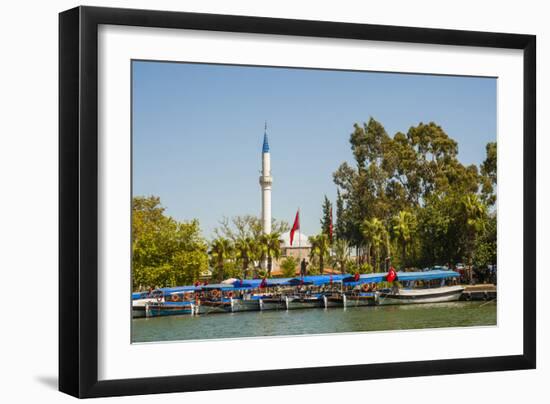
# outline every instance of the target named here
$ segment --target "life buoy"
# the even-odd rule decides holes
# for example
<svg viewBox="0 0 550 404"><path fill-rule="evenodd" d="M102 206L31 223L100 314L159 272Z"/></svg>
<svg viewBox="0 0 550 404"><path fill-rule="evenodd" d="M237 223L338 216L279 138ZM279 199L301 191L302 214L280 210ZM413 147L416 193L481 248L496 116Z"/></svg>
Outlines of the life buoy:
<svg viewBox="0 0 550 404"><path fill-rule="evenodd" d="M175 294L174 293L171 297L171 300L174 302L176 302L180 300L179 295Z"/></svg>
<svg viewBox="0 0 550 404"><path fill-rule="evenodd" d="M187 292L183 295L183 299L186 301L190 301L191 299L191 294L188 292Z"/></svg>
<svg viewBox="0 0 550 404"><path fill-rule="evenodd" d="M220 291L216 290L213 290L211 293L212 297L217 298L220 296Z"/></svg>
<svg viewBox="0 0 550 404"><path fill-rule="evenodd" d="M369 292L370 291L370 287L369 284L363 284L362 286L362 290L365 292Z"/></svg>
<svg viewBox="0 0 550 404"><path fill-rule="evenodd" d="M163 292L159 290L155 290L151 293L151 297L154 298L156 298L157 302L161 302L163 298Z"/></svg>
<svg viewBox="0 0 550 404"><path fill-rule="evenodd" d="M375 291L377 287L376 283L372 283L371 286L371 291Z"/></svg>
<svg viewBox="0 0 550 404"><path fill-rule="evenodd" d="M232 298L233 296L233 292L229 292L227 296L229 297L227 298Z"/></svg>

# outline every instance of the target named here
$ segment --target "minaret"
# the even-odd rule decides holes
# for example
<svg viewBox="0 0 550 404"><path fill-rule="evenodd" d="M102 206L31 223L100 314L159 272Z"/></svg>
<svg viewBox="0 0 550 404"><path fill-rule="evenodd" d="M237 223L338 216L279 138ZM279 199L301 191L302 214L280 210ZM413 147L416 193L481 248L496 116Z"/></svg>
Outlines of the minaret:
<svg viewBox="0 0 550 404"><path fill-rule="evenodd" d="M267 122L264 129L264 137L262 151L262 173L259 179L262 191L262 225L264 234L271 234L271 190L272 182L270 162L270 153L267 135Z"/></svg>

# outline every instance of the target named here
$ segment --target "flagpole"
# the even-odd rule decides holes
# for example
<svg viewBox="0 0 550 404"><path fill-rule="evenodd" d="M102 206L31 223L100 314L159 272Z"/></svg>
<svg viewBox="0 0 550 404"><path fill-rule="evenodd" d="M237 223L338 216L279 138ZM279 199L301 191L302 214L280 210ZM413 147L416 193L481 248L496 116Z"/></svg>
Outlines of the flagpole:
<svg viewBox="0 0 550 404"><path fill-rule="evenodd" d="M300 267L302 264L302 229L299 227L302 227L302 224L300 222L300 207L298 207L298 262L300 262Z"/></svg>

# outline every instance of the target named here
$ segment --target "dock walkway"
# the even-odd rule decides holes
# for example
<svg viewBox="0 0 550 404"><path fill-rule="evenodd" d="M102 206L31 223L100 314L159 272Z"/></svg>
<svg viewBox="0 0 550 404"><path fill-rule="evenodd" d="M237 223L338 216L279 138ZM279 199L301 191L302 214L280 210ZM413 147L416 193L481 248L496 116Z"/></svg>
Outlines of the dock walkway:
<svg viewBox="0 0 550 404"><path fill-rule="evenodd" d="M492 300L497 298L497 290L495 284L480 284L478 285L470 285L466 286L461 296L460 300L471 301L488 300Z"/></svg>

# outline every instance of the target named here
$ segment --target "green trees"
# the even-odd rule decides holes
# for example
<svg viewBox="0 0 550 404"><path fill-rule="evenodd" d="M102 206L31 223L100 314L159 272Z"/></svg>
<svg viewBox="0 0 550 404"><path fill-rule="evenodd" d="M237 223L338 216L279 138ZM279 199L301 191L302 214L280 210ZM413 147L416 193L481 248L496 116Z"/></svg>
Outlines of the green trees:
<svg viewBox="0 0 550 404"><path fill-rule="evenodd" d="M260 237L259 241L262 254L262 258L267 258L267 276L271 277L272 270L273 264L273 259L279 259L281 255L280 233L276 232L272 232L269 234L264 234Z"/></svg>
<svg viewBox="0 0 550 404"><path fill-rule="evenodd" d="M407 264L407 249L412 242L415 235L416 227L416 217L409 211L401 210L393 218L391 229L391 233L395 241L401 246L401 256L400 263L404 268Z"/></svg>
<svg viewBox="0 0 550 404"><path fill-rule="evenodd" d="M363 235L367 248L367 262L373 266L377 271L381 271L381 252L383 246L385 248L386 256L390 256L389 246L387 241L388 233L384 224L377 218L373 218L371 219L365 219L362 226ZM370 254L371 248L373 252L372 256L375 260L370 261L371 253Z"/></svg>
<svg viewBox="0 0 550 404"><path fill-rule="evenodd" d="M487 216L486 218L487 209L478 196L474 194L463 195L461 202L460 209L462 225L464 229L464 251L469 268L472 269L474 253L476 249L478 239L485 231Z"/></svg>
<svg viewBox="0 0 550 404"><path fill-rule="evenodd" d="M236 258L241 264L243 277L248 277L248 273L250 268L251 263L255 257L255 251L257 248L255 240L249 237L244 238L239 238L235 243L235 250Z"/></svg>
<svg viewBox="0 0 550 404"><path fill-rule="evenodd" d="M332 175L337 188L336 210L337 218L335 227L337 238L345 240L357 251L357 264L370 263L378 270L382 261L382 251L390 258L392 251L398 251L396 260L400 266L426 266L438 264L450 264L477 259L486 262L491 253L492 239L497 236L489 236L486 228L491 216L495 200L497 155L495 142L486 146L487 157L480 166L462 164L458 159L458 143L446 134L442 127L432 122L411 127L406 133L399 132L391 137L381 124L371 117L367 123L354 125L350 138L350 144L355 164L342 163ZM486 243L483 248L477 248L481 242Z"/></svg>
<svg viewBox="0 0 550 404"><path fill-rule="evenodd" d="M212 241L210 252L211 263L213 270L212 277L217 281L222 281L227 275L228 270L233 268L232 262L234 257L235 248L233 243L231 240L220 237Z"/></svg>
<svg viewBox="0 0 550 404"><path fill-rule="evenodd" d="M332 204L325 194L322 209L322 217L320 221L322 234L326 234L330 242L332 238L331 234L332 232Z"/></svg>
<svg viewBox="0 0 550 404"><path fill-rule="evenodd" d="M327 234L322 233L315 236L310 236L309 239L310 245L311 243L310 259L317 261L319 265L319 271L322 275L324 271L324 263L329 259L330 247L330 243L329 238Z"/></svg>
<svg viewBox="0 0 550 404"><path fill-rule="evenodd" d="M336 239L333 244L333 258L332 262L335 268L338 268L339 271L343 273L347 271L347 264L349 259L350 253L349 243L344 239Z"/></svg>
<svg viewBox="0 0 550 404"><path fill-rule="evenodd" d="M201 237L198 221L178 222L166 215L158 197L151 196L149 197L133 197L132 202L132 285L134 290L189 284L200 278L200 274L208 269L207 242Z"/></svg>
<svg viewBox="0 0 550 404"><path fill-rule="evenodd" d="M281 262L280 266L282 270L282 273L283 277L288 278L295 277L296 275L296 270L299 264L298 260L295 258L291 256L284 258Z"/></svg>

